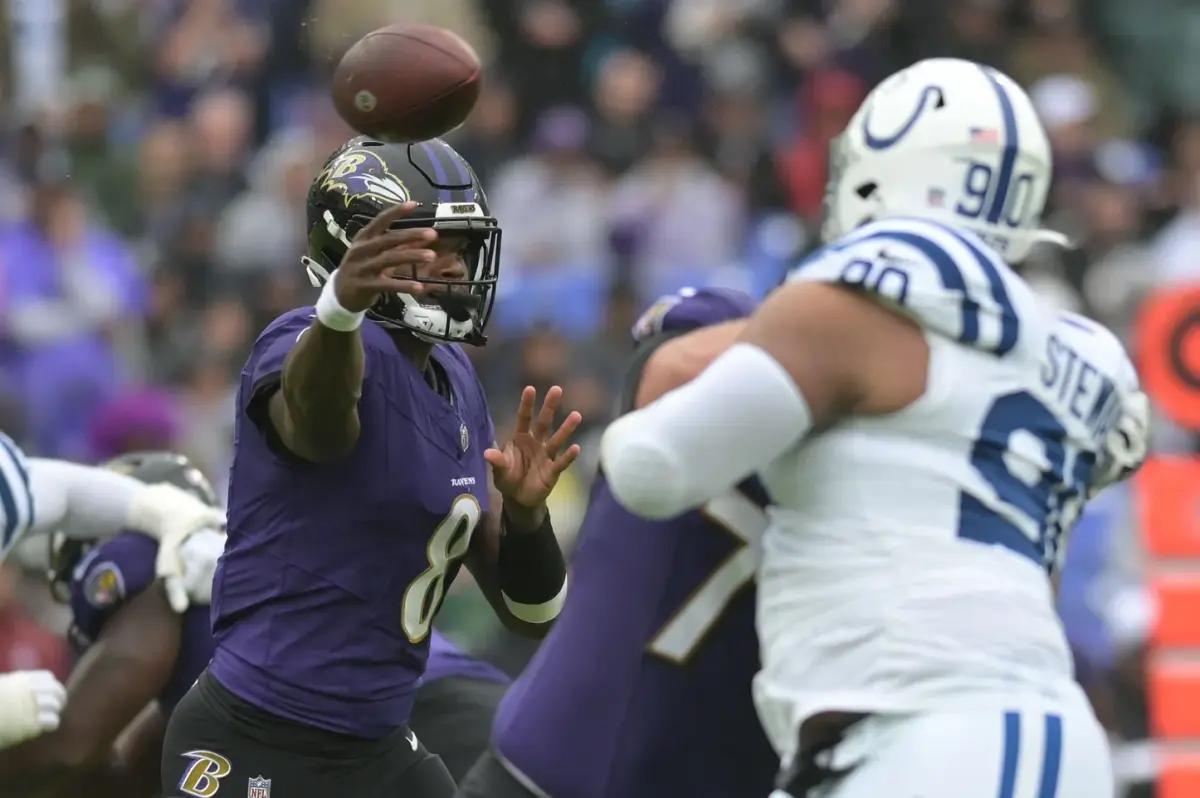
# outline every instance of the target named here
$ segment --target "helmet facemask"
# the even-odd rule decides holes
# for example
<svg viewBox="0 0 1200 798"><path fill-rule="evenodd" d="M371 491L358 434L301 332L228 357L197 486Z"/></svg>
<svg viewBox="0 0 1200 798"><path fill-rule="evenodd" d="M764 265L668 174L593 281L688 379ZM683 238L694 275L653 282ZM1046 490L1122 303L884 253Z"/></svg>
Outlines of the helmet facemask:
<svg viewBox="0 0 1200 798"><path fill-rule="evenodd" d="M396 230L430 227L442 233L465 235L471 243L464 257L468 273L467 279L457 280L418 276L414 265L412 274L404 277L437 288L429 293L418 296L405 292L392 292L382 295L367 313L368 317L388 328L404 330L427 342L460 342L482 346L487 340L483 332L492 312L498 275L502 232L496 219L486 215L477 203L438 203L433 219L425 215L400 220L392 224L391 229ZM325 227L315 226L310 234L310 255L302 259L314 288L328 280L349 247L352 236L368 224L371 217L356 213L344 230L329 211L324 212Z"/></svg>

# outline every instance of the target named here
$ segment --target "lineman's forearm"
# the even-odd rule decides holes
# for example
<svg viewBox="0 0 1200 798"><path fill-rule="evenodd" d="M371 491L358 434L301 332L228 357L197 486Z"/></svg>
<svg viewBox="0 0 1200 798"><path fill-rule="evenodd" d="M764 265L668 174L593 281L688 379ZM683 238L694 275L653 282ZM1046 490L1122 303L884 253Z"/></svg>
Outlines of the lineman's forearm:
<svg viewBox="0 0 1200 798"><path fill-rule="evenodd" d="M145 487L139 480L106 469L90 467L58 460L31 458L29 462L31 486L34 499L34 522L28 534L35 535L61 529L73 537L92 538L112 535L132 525L137 496Z"/></svg>

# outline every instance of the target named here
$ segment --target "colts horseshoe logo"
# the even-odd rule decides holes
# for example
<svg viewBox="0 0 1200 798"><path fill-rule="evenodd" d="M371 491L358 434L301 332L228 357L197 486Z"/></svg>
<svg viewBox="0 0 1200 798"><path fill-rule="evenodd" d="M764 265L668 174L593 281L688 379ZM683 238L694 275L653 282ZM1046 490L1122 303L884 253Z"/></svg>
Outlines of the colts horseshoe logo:
<svg viewBox="0 0 1200 798"><path fill-rule="evenodd" d="M870 109L864 114L863 123L863 132L866 145L873 150L880 150L888 148L894 145L908 133L929 104L929 99L935 97L933 107L938 107L944 103L943 93L940 87L933 85L925 87L921 93L916 107L911 115L898 131L891 136L877 137L870 132Z"/></svg>

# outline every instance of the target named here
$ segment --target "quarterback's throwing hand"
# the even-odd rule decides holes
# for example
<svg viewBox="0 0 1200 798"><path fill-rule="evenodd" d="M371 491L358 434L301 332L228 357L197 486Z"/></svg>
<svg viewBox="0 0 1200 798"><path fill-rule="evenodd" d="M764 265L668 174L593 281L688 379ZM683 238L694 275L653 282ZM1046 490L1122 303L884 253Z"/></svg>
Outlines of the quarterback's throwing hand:
<svg viewBox="0 0 1200 798"><path fill-rule="evenodd" d="M538 515L559 477L580 454L580 445L568 443L582 422L581 413L572 411L554 433L549 434L564 393L560 386L554 386L549 389L535 420L533 413L537 391L530 385L523 390L517 412L516 423L512 438L502 449L488 448L483 455L492 468L495 486L506 500L506 513L518 508Z"/></svg>
<svg viewBox="0 0 1200 798"><path fill-rule="evenodd" d="M397 230L390 229L391 224L409 216L418 205L414 201L391 207L377 215L357 233L334 275L334 287L338 301L347 310L358 312L371 308L382 292L401 292L417 295L423 293L423 284L397 275L415 275L417 266L433 261L437 255L430 247L437 237L436 231L428 227Z"/></svg>

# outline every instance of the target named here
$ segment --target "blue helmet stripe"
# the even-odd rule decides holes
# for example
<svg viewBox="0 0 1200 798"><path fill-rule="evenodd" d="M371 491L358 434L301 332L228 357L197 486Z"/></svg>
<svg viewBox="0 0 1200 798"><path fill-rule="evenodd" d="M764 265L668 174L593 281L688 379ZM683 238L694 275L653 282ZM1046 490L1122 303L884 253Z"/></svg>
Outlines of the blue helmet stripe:
<svg viewBox="0 0 1200 798"><path fill-rule="evenodd" d="M952 235L969 249L983 272L989 284L992 297L1000 309L1001 339L993 351L998 355L1005 355L1015 347L1019 334L1019 321L1015 308L1009 296L1003 279L993 259L969 238L953 227L933 220L928 221Z"/></svg>
<svg viewBox="0 0 1200 798"><path fill-rule="evenodd" d="M895 240L909 245L919 250L936 268L943 286L948 289L958 291L962 297L962 315L961 332L958 340L964 343L975 343L979 337L979 304L969 296L964 278L953 257L934 241L926 237L913 232L893 230L883 230L854 241L877 240Z"/></svg>
<svg viewBox="0 0 1200 798"><path fill-rule="evenodd" d="M447 159L454 168L459 178L458 183L462 185L467 185L472 183L465 163L461 156L447 144L439 140L435 145L442 149L446 155Z"/></svg>
<svg viewBox="0 0 1200 798"><path fill-rule="evenodd" d="M443 161L435 146L427 141L418 144L428 159L434 171L435 180L439 186L445 186L450 184ZM438 202L451 202L451 191L446 188L438 188Z"/></svg>
<svg viewBox="0 0 1200 798"><path fill-rule="evenodd" d="M997 187L986 218L989 223L996 223L1000 218L1005 206L1011 183L1019 146L1018 132L1014 109L1006 90L996 77L994 71L986 67L980 67L984 74L995 90L1000 106L1003 120L1005 145L1001 161Z"/></svg>

